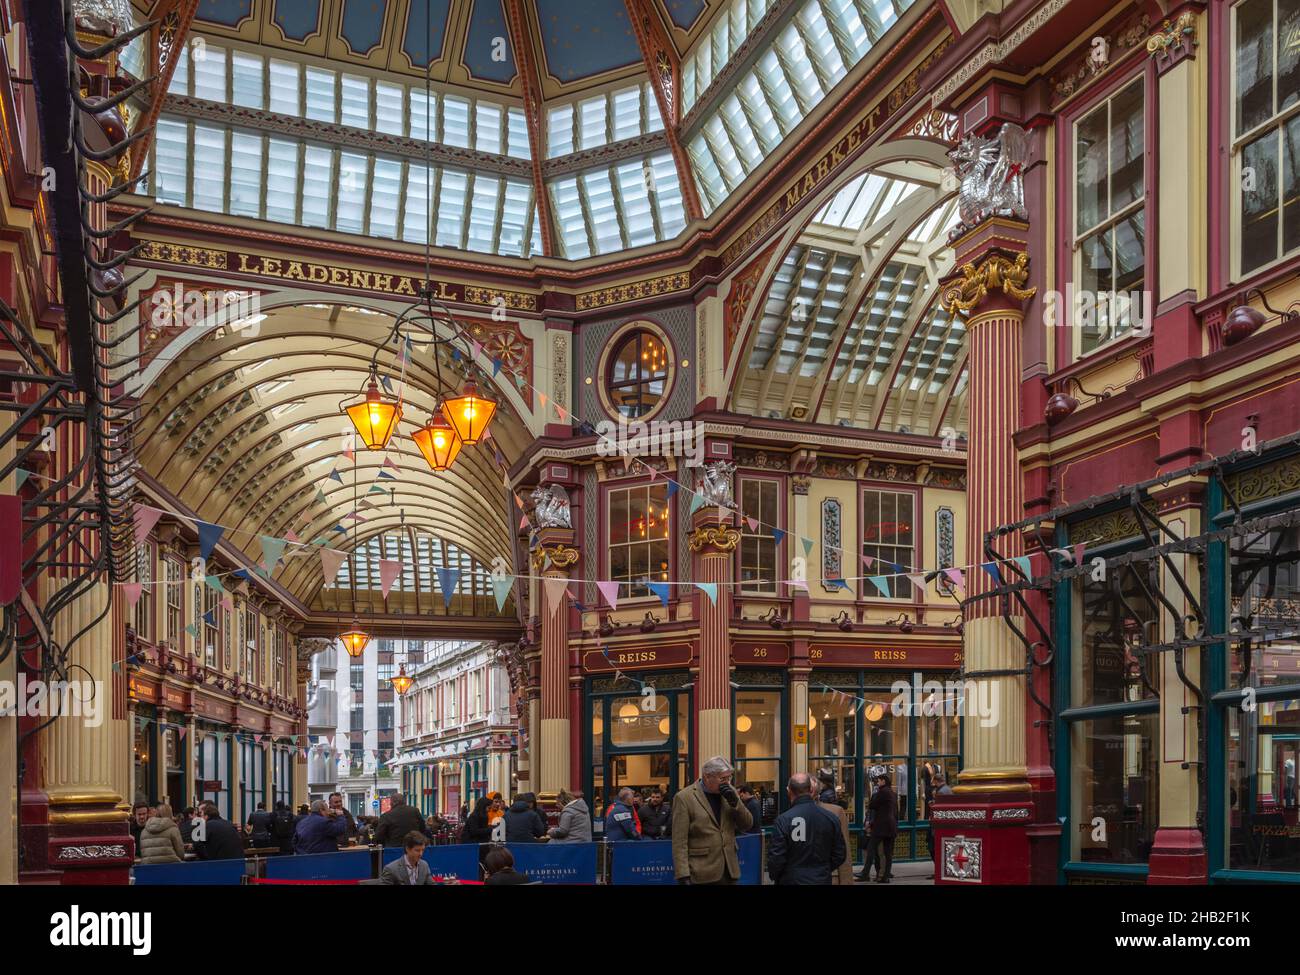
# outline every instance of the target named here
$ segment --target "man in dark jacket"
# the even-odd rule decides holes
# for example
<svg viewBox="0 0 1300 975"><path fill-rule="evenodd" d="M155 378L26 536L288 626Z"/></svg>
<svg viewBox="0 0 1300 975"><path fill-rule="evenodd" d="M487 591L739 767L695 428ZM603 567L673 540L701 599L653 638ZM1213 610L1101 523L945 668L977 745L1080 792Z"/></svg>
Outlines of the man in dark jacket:
<svg viewBox="0 0 1300 975"><path fill-rule="evenodd" d="M271 835L272 843L277 846L282 854L293 854L293 841L295 830L295 818L287 803L282 800L276 802L272 816Z"/></svg>
<svg viewBox="0 0 1300 975"><path fill-rule="evenodd" d="M272 814L266 811L264 803L257 803L254 811L248 817L247 824L251 832L251 846L258 848L265 848L277 845L272 835L273 819Z"/></svg>
<svg viewBox="0 0 1300 975"><path fill-rule="evenodd" d="M357 837L358 833L357 825L352 813L345 807L341 793L335 792L329 795L328 802L330 808L339 812L347 822L347 830L345 834L345 839L350 840Z"/></svg>
<svg viewBox="0 0 1300 975"><path fill-rule="evenodd" d="M625 787L619 791L617 798L611 805L605 819L604 834L607 841L637 840L641 839L632 810L633 798L633 790Z"/></svg>
<svg viewBox="0 0 1300 975"><path fill-rule="evenodd" d="M394 793L391 797L390 809L380 817L375 834L375 842L386 847L403 847L407 834L414 831L427 835L426 823L418 809L406 803L401 793Z"/></svg>
<svg viewBox="0 0 1300 975"><path fill-rule="evenodd" d="M504 813L506 843L533 843L546 834L538 813L531 808L525 795L516 795L511 805Z"/></svg>
<svg viewBox="0 0 1300 975"><path fill-rule="evenodd" d="M138 857L142 834L152 814L148 803L138 802L133 806L130 827L131 834L135 842L136 854Z"/></svg>
<svg viewBox="0 0 1300 975"><path fill-rule="evenodd" d="M890 777L886 772L876 776L877 789L868 802L868 811L870 818L870 837L864 862L864 875L873 862L877 862L877 883L888 883L892 877L892 859L895 838L897 834L897 812L898 802L896 794L890 786ZM876 858L877 849L883 854L883 871Z"/></svg>
<svg viewBox="0 0 1300 975"><path fill-rule="evenodd" d="M762 833L762 822L761 805L756 797L752 786L748 784L742 784L737 788L742 802L750 812L753 820L752 825L745 832L749 834Z"/></svg>
<svg viewBox="0 0 1300 975"><path fill-rule="evenodd" d="M184 808L180 821L178 825L181 833L183 843L188 847L193 841L192 836L197 820L197 813L195 807L190 806Z"/></svg>
<svg viewBox="0 0 1300 975"><path fill-rule="evenodd" d="M663 801L663 793L657 789L651 793L647 802L642 805L639 812L642 828L642 836L647 839L665 839L671 837L671 807Z"/></svg>
<svg viewBox="0 0 1300 975"><path fill-rule="evenodd" d="M194 852L199 859L207 860L244 859L244 846L240 831L231 823L221 818L218 808L211 802L204 802L199 809L203 818L201 838L197 827L194 833Z"/></svg>
<svg viewBox="0 0 1300 975"><path fill-rule="evenodd" d="M316 799L311 805L311 811L297 826L294 838L294 852L299 854L338 852L338 842L345 837L346 820L335 811L330 809L324 800Z"/></svg>
<svg viewBox="0 0 1300 975"><path fill-rule="evenodd" d="M789 779L787 791L791 806L776 819L768 851L768 873L777 885L832 885L832 876L848 855L838 821L819 806L813 795L813 781L807 773L797 773Z"/></svg>

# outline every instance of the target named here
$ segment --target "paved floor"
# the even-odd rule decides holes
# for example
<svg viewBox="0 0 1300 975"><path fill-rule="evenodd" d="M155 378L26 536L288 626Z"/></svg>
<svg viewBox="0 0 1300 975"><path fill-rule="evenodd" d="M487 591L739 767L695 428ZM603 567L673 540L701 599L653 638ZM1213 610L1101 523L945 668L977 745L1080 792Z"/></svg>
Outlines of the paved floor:
<svg viewBox="0 0 1300 975"><path fill-rule="evenodd" d="M930 861L917 861L915 862L894 863L892 870L893 876L891 885L933 885L934 867ZM870 882L870 886L875 886L874 880ZM859 884L859 886L868 886L868 884Z"/></svg>

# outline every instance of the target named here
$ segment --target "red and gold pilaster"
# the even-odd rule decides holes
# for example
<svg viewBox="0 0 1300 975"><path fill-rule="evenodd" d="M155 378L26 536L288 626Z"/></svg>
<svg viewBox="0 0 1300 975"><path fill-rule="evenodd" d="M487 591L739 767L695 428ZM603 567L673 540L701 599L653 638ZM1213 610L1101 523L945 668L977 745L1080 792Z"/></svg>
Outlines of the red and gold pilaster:
<svg viewBox="0 0 1300 975"><path fill-rule="evenodd" d="M698 660L699 666L696 700L698 739L697 764L717 755L729 757L731 749L730 650L728 627L730 615L733 556L740 539L739 533L732 525L733 515L728 511L710 508L694 512L688 544L693 556L694 578L697 582L716 585L716 599L712 600L703 591L698 594L699 627L700 639Z"/></svg>
<svg viewBox="0 0 1300 975"><path fill-rule="evenodd" d="M541 638L539 728L529 730L539 736L539 745L532 753L536 761L529 769L532 783L536 786L539 800L550 803L559 791L568 787L571 781L570 756L569 630L569 609L566 594L555 583L560 580L567 584L571 571L580 558L573 545L575 534L572 528L547 527L539 530L539 543L533 555L533 570L542 574L541 597Z"/></svg>

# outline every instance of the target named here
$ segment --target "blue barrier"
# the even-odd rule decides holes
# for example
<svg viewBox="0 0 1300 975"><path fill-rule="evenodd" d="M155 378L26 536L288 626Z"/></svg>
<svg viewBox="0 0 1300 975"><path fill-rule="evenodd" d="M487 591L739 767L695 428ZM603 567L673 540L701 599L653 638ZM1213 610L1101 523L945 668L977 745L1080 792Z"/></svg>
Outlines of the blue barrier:
<svg viewBox="0 0 1300 975"><path fill-rule="evenodd" d="M133 867L132 875L136 886L179 885L240 885L246 872L246 860L236 859L206 861L200 860L168 864L139 864Z"/></svg>
<svg viewBox="0 0 1300 975"><path fill-rule="evenodd" d="M370 850L272 857L266 861L265 874L266 879L287 880L348 880L371 879L372 873Z"/></svg>
<svg viewBox="0 0 1300 975"><path fill-rule="evenodd" d="M608 844L611 858L610 883L614 885L672 885L675 881L671 841L624 841ZM741 876L739 882L744 885L761 885L762 867L762 839L760 834L747 834L737 838L737 850Z"/></svg>
<svg viewBox="0 0 1300 975"><path fill-rule="evenodd" d="M463 880L478 880L480 875L479 868L479 844L456 844L437 846L432 845L426 846L422 859L429 864L431 874L435 876L453 875ZM382 849L381 860L381 869L404 854L403 847L390 847Z"/></svg>
<svg viewBox="0 0 1300 975"><path fill-rule="evenodd" d="M530 880L551 884L596 884L596 843L549 843L521 843L507 844L507 848L514 858L514 870L526 874Z"/></svg>

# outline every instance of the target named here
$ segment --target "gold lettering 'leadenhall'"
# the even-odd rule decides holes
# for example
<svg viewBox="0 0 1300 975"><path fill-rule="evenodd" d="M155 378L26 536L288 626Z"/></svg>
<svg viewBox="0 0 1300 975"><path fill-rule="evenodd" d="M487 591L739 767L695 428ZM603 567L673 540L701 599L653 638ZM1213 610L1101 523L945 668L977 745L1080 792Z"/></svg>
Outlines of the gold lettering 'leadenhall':
<svg viewBox="0 0 1300 975"><path fill-rule="evenodd" d="M397 276L350 268L238 253L237 271L264 277L275 277L285 280L327 285L347 289L373 291L416 298L418 290L415 279L404 275ZM459 296L443 282L438 282L435 291L436 296L444 300L459 300Z"/></svg>

